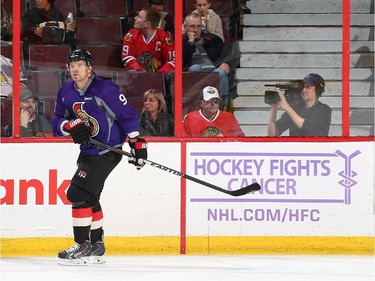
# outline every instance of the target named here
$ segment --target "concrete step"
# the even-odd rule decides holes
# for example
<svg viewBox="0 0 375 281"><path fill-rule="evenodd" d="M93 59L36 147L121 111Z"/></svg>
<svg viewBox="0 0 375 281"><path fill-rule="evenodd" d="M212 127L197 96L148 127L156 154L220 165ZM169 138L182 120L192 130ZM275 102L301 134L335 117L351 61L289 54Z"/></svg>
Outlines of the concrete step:
<svg viewBox="0 0 375 281"><path fill-rule="evenodd" d="M239 108L263 108L267 106L264 101L264 95L259 97L257 96L240 96L233 100L233 106L238 109ZM350 100L350 108L374 108L374 97L360 97L354 98ZM320 98L320 101L327 104L332 108L342 109L342 97L330 97L325 95Z"/></svg>
<svg viewBox="0 0 375 281"><path fill-rule="evenodd" d="M306 11L304 13L298 14L289 14L291 13L284 14L280 13L266 14L268 15L260 14L248 14L244 15L243 25L248 26L254 27L265 26L337 26L341 27L343 20L343 16L341 12L337 14L313 14L305 13ZM351 26L374 26L374 18L373 14L354 14L352 13L350 17L350 22Z"/></svg>
<svg viewBox="0 0 375 281"><path fill-rule="evenodd" d="M239 110L234 113L235 116L240 125L246 124L253 125L267 125L270 115L270 107L269 107L262 110L257 110L259 109L251 110ZM333 110L332 113L331 124L342 124L342 115L341 111L335 110ZM277 120L281 116L284 111L280 109L277 113Z"/></svg>
<svg viewBox="0 0 375 281"><path fill-rule="evenodd" d="M298 0L288 1L256 0L247 1L247 7L251 8L252 14L279 13L288 13L292 14L294 13L298 14L303 13L315 13L319 14L322 13L331 14L329 13L337 14L342 12L343 8L342 4L343 0ZM360 13L367 14L374 13L374 4L373 0L352 0L350 8L351 13Z"/></svg>
<svg viewBox="0 0 375 281"><path fill-rule="evenodd" d="M248 53L329 53L340 52L341 54L342 48L342 41L300 41L296 42L286 41L278 41L276 45L273 41L239 41L239 47L241 54ZM357 53L374 52L374 45L373 41L350 41L350 52Z"/></svg>
<svg viewBox="0 0 375 281"><path fill-rule="evenodd" d="M243 29L243 40L246 41L332 41L338 41L342 40L342 27L270 27L245 27ZM372 40L374 31L373 27L352 27L350 34L350 40L356 41L357 40L363 41Z"/></svg>
<svg viewBox="0 0 375 281"><path fill-rule="evenodd" d="M291 68L286 71L284 68L269 68L266 67L262 68L240 68L236 69L236 80L261 81L291 80L298 79L302 79L306 74L314 72L314 73L318 73L327 81L342 81L342 72L341 68ZM350 73L350 77L351 81L357 80L361 81L372 78L373 82L373 69L359 68L351 69Z"/></svg>
<svg viewBox="0 0 375 281"><path fill-rule="evenodd" d="M267 136L267 126L265 125L241 125L241 128L246 136L260 137L264 137ZM373 135L374 129L373 125L354 125L350 126L350 135L353 136L366 136ZM340 125L331 125L330 127L329 136L342 136L342 126ZM281 136L289 136L288 132L283 132L285 133Z"/></svg>
<svg viewBox="0 0 375 281"><path fill-rule="evenodd" d="M275 80L277 81L240 81L237 85L237 94L240 96L263 96L266 90L273 90L273 88L264 86L266 84L270 84L287 83L287 81ZM352 82L350 84L350 97L374 96L374 81L364 81ZM326 81L325 93L324 91L323 96L332 96L341 97L342 89L342 81ZM300 79L304 78L299 76L293 79Z"/></svg>
<svg viewBox="0 0 375 281"><path fill-rule="evenodd" d="M240 64L241 68L251 67L254 68L262 67L277 68L300 68L307 65L312 68L342 68L342 56L340 53L334 54L328 54L322 53L324 54L242 54L240 58ZM350 67L355 68L360 62L360 67L370 68L374 68L374 53L354 54L356 53L350 55Z"/></svg>

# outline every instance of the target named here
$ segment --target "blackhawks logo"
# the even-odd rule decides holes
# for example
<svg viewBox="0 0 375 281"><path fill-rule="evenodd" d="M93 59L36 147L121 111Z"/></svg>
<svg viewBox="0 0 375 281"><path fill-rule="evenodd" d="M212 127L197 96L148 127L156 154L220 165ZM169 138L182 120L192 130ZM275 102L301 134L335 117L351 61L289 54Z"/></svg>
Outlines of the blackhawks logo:
<svg viewBox="0 0 375 281"><path fill-rule="evenodd" d="M148 72L156 72L156 71L161 65L160 61L155 57L155 55L149 52L142 52L141 64L142 64L144 69Z"/></svg>
<svg viewBox="0 0 375 281"><path fill-rule="evenodd" d="M205 128L206 129L202 131L200 135L202 137L222 137L224 136L222 131L215 127L209 126Z"/></svg>
<svg viewBox="0 0 375 281"><path fill-rule="evenodd" d="M127 33L125 37L125 41L130 41L131 37L132 39L132 34L131 33Z"/></svg>

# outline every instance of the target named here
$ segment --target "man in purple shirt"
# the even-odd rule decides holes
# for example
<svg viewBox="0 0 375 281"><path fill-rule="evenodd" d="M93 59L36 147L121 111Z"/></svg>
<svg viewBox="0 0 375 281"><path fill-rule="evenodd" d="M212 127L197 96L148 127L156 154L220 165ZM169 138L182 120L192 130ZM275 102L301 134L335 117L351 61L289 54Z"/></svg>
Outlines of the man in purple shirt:
<svg viewBox="0 0 375 281"><path fill-rule="evenodd" d="M134 158L129 158L129 162L133 164L139 169L145 164L143 160L147 158L147 144L144 139L138 138L139 117L137 112L129 105L125 96L119 90L118 86L111 81L95 76L93 69L93 58L88 51L78 49L72 52L67 59L67 65L71 78L60 89L57 96L54 117L52 124L55 134L62 136L71 136L74 142L80 144L80 154L77 161L78 167L72 179L71 184L67 191L67 197L72 205L73 229L76 245L58 253L59 264L69 265L74 264L85 264L95 262L101 263L105 250L103 239L103 214L99 200L106 178L121 160L122 155L104 148L99 148L90 143L90 138L116 148L121 148L127 137Z"/></svg>

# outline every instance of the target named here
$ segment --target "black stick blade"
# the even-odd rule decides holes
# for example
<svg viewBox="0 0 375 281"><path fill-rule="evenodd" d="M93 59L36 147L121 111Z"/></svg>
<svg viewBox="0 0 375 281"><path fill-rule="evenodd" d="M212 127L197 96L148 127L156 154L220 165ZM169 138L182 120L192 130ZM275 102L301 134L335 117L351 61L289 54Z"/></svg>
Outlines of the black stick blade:
<svg viewBox="0 0 375 281"><path fill-rule="evenodd" d="M230 195L235 196L241 196L249 193L254 191L258 191L262 188L261 187L258 183L254 183L252 184L240 189L232 191L230 191Z"/></svg>

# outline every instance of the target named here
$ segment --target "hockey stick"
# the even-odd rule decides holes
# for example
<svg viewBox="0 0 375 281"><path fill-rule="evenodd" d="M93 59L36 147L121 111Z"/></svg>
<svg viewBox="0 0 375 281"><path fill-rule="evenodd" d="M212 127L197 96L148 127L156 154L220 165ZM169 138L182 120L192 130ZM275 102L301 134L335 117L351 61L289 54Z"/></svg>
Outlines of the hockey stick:
<svg viewBox="0 0 375 281"><path fill-rule="evenodd" d="M262 189L258 183L254 183L244 187L237 190L233 190L233 191L225 189L204 181L181 172L149 160L144 160L145 163L164 171L168 172L195 182L208 187L216 190L220 192L228 194L232 196L240 196ZM122 150L100 142L90 138L90 142L95 145L106 148L109 150L122 154L128 157L135 157L130 153Z"/></svg>

